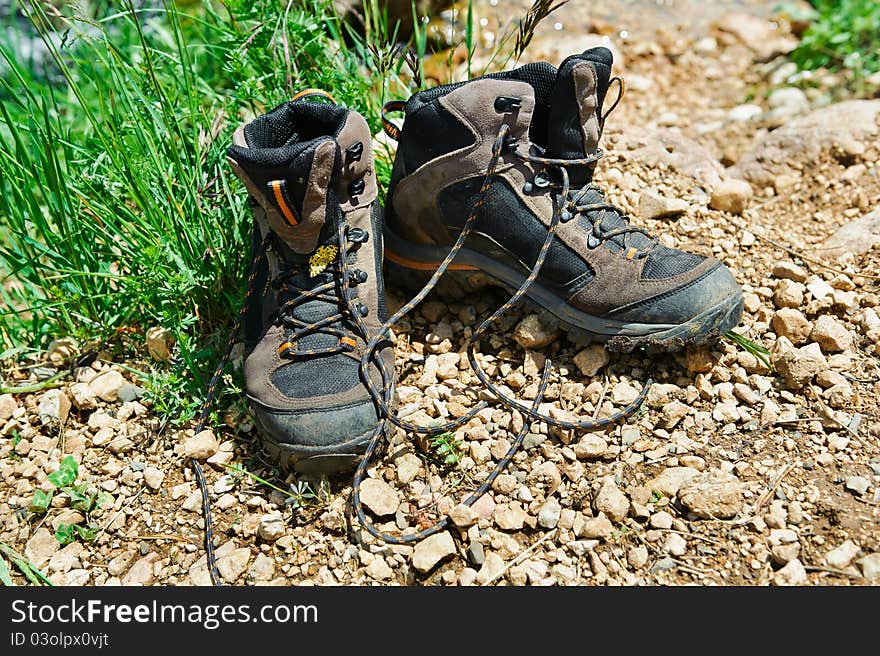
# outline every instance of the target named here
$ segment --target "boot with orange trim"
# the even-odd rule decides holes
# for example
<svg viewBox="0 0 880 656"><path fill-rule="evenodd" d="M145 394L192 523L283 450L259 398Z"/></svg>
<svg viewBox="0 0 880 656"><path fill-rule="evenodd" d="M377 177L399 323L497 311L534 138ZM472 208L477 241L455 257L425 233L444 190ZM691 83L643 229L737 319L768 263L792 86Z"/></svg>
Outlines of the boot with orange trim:
<svg viewBox="0 0 880 656"><path fill-rule="evenodd" d="M263 434L265 447L284 467L307 473L325 473L353 468L379 423L379 414L358 372L364 344L387 317L382 272L382 230L370 131L361 114L328 101L328 94L310 89L239 129L227 154L231 167L246 186L254 213L253 262L243 317L246 348L244 370L247 396ZM393 388L393 349L385 341L368 371L377 387L387 390Z"/></svg>
<svg viewBox="0 0 880 656"><path fill-rule="evenodd" d="M613 87L611 51L600 46L567 58L558 69L546 62L531 63L513 70L417 92L406 102L389 103L385 108L406 113L401 130L385 119L386 132L399 140L386 206L385 246L390 275L402 281L408 277L420 283L456 248L460 247L437 288L439 292L469 293L488 281L519 291L558 317L564 327L592 341L605 342L609 349L627 351L639 346L668 352L715 338L737 325L743 309L742 291L730 271L718 260L666 247L607 200L592 180L605 119L620 97L605 111L606 96Z"/></svg>

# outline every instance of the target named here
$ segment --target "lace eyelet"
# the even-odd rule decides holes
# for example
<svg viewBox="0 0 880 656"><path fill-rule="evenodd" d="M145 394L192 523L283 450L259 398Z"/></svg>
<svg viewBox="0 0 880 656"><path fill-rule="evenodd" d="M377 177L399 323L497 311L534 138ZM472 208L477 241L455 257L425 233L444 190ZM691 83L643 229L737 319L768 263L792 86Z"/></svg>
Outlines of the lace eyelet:
<svg viewBox="0 0 880 656"><path fill-rule="evenodd" d="M366 282L368 278L367 272L360 270L354 270L349 273L349 277L351 284L357 285Z"/></svg>
<svg viewBox="0 0 880 656"><path fill-rule="evenodd" d="M567 209L563 209L560 214L560 220L562 223L566 223L572 219L574 215Z"/></svg>
<svg viewBox="0 0 880 656"><path fill-rule="evenodd" d="M495 111L499 113L507 113L511 112L515 109L519 109L521 106L521 98L517 97L500 96L495 98L494 105Z"/></svg>
<svg viewBox="0 0 880 656"><path fill-rule="evenodd" d="M359 161L362 157L364 146L362 142L358 142L351 146L346 149L346 153L352 161Z"/></svg>
<svg viewBox="0 0 880 656"><path fill-rule="evenodd" d="M353 196L363 193L365 189L365 183L363 178L352 181L349 185L348 189L350 195Z"/></svg>
<svg viewBox="0 0 880 656"><path fill-rule="evenodd" d="M356 243L366 243L369 239L369 234L364 230L360 228L348 228L346 231L346 237L349 242Z"/></svg>

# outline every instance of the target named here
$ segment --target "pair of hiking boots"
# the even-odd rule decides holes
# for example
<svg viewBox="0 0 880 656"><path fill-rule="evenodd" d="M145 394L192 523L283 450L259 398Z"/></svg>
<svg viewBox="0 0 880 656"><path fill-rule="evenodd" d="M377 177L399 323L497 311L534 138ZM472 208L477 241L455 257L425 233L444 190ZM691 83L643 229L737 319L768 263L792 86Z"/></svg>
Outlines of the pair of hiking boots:
<svg viewBox="0 0 880 656"><path fill-rule="evenodd" d="M328 472L353 468L388 418L407 428L394 414L394 355L389 329L444 277L445 287L470 292L488 279L517 293L492 318L496 318L524 295L556 316L569 329L618 351L641 347L670 351L709 340L736 326L742 313L742 292L732 275L719 261L669 248L610 204L592 181L605 119L620 98L603 111L613 82L611 52L601 46L567 58L558 69L546 62L528 64L513 70L418 92L406 102L389 103L385 108L406 113L401 130L385 119L386 131L399 141L384 209L380 206L370 130L360 114L327 101L323 92L309 90L239 129L228 152L230 164L247 187L255 216L252 264L244 322L246 353L244 368L247 395L268 449L282 466L302 472ZM383 262L397 281L429 281L414 298L389 319L385 301ZM476 362L471 341L470 357L479 377L509 406L518 403L498 392ZM489 329L488 321L477 330L477 338ZM540 415L520 404L533 419Z"/></svg>

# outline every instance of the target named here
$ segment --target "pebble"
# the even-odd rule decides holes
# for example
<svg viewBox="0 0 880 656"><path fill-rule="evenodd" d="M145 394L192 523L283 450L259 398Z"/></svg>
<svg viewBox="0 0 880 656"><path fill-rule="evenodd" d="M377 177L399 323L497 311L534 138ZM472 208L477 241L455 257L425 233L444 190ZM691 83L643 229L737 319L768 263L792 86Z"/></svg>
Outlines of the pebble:
<svg viewBox="0 0 880 656"><path fill-rule="evenodd" d="M510 504L502 505L497 508L494 514L494 520L496 525L503 530L518 530L522 529L528 516L519 503L511 502Z"/></svg>
<svg viewBox="0 0 880 656"><path fill-rule="evenodd" d="M601 344L594 344L583 349L574 356L573 361L584 377L594 377L610 360L610 356L607 350Z"/></svg>
<svg viewBox="0 0 880 656"><path fill-rule="evenodd" d="M155 580L154 569L153 563L157 560L158 555L154 553L148 553L136 561L121 579L122 586L147 586L152 585Z"/></svg>
<svg viewBox="0 0 880 656"><path fill-rule="evenodd" d="M648 562L649 554L647 547L641 545L631 547L627 553L627 560L630 566L635 569L639 569L645 566Z"/></svg>
<svg viewBox="0 0 880 656"><path fill-rule="evenodd" d="M444 559L455 554L456 552L455 544L451 535L447 530L442 532L432 535L417 543L413 551L412 563L414 568L423 574L428 572Z"/></svg>
<svg viewBox="0 0 880 656"><path fill-rule="evenodd" d="M152 466L149 466L144 469L143 474L145 483L153 490L158 490L161 486L165 476L164 472L156 467Z"/></svg>
<svg viewBox="0 0 880 656"><path fill-rule="evenodd" d="M614 529L613 525L604 514L599 516L586 518L577 534L581 537L592 539L609 539L613 533Z"/></svg>
<svg viewBox="0 0 880 656"><path fill-rule="evenodd" d="M749 121L763 114L763 110L761 106L754 104L741 104L731 109L727 114L727 120L735 122L744 122Z"/></svg>
<svg viewBox="0 0 880 656"><path fill-rule="evenodd" d="M661 410L661 414L663 422L663 426L667 429L673 429L685 417L691 412L691 408L680 401L674 400L664 405Z"/></svg>
<svg viewBox="0 0 880 656"><path fill-rule="evenodd" d="M713 470L708 472L698 474L682 485L678 491L678 496L682 504L698 517L728 519L737 515L741 509L744 501L742 491L742 484L736 476L720 470Z"/></svg>
<svg viewBox="0 0 880 656"><path fill-rule="evenodd" d="M847 540L839 546L826 554L825 559L827 566L838 569L846 569L852 562L860 552L860 547L850 540Z"/></svg>
<svg viewBox="0 0 880 656"><path fill-rule="evenodd" d="M183 455L187 458L191 458L197 460L205 460L214 455L219 449L219 445L213 433L210 429L206 429L191 437L185 440L183 444Z"/></svg>
<svg viewBox="0 0 880 656"><path fill-rule="evenodd" d="M687 541L681 536L675 533L672 533L667 537L662 546L662 551L668 553L672 556L681 556L685 554L687 550Z"/></svg>
<svg viewBox="0 0 880 656"><path fill-rule="evenodd" d="M243 547L232 550L229 554L217 559L216 564L221 577L228 583L233 584L247 569L251 554L250 549Z"/></svg>
<svg viewBox="0 0 880 656"><path fill-rule="evenodd" d="M787 387L795 390L800 389L812 380L815 375L827 367L827 362L818 344L812 343L799 349L794 347L788 339L783 337L778 340L771 351L770 358L772 365L785 382Z"/></svg>
<svg viewBox="0 0 880 656"><path fill-rule="evenodd" d="M97 406L97 400L95 394L87 383L82 382L78 382L71 385L68 390L73 405L79 410L86 411L95 409Z"/></svg>
<svg viewBox="0 0 880 656"><path fill-rule="evenodd" d="M800 310L788 307L784 307L776 311L771 321L771 327L778 336L788 338L792 343L796 345L805 343L809 337L813 326L807 319Z"/></svg>
<svg viewBox="0 0 880 656"><path fill-rule="evenodd" d="M108 573L112 576L120 576L127 571L129 567L136 557L137 553L134 549L129 549L119 554L109 561L107 568Z"/></svg>
<svg viewBox="0 0 880 656"><path fill-rule="evenodd" d="M0 421L6 421L10 419L18 407L15 397L11 394L2 394L0 397Z"/></svg>
<svg viewBox="0 0 880 656"><path fill-rule="evenodd" d="M422 464L421 460L415 455L411 453L407 453L395 458L396 474L398 480L403 486L415 480L421 468Z"/></svg>
<svg viewBox="0 0 880 656"><path fill-rule="evenodd" d="M71 402L67 395L60 389L55 388L44 392L40 399L37 410L38 415L42 424L47 424L53 422L57 422L64 423L67 419L71 406Z"/></svg>
<svg viewBox="0 0 880 656"><path fill-rule="evenodd" d="M809 276L808 272L801 267L789 261L778 261L772 265L772 275L777 278L787 279L797 283L805 283Z"/></svg>
<svg viewBox="0 0 880 656"><path fill-rule="evenodd" d="M645 219L657 219L678 216L688 211L689 205L686 201L675 198L669 198L661 194L654 189L647 188L640 193L639 200L639 215Z"/></svg>
<svg viewBox="0 0 880 656"><path fill-rule="evenodd" d="M853 349L853 337L849 330L832 316L826 315L821 315L816 321L809 336L809 338L819 344L822 349L825 353L834 353Z"/></svg>
<svg viewBox="0 0 880 656"><path fill-rule="evenodd" d="M118 391L126 382L122 374L115 370L110 369L100 373L88 383L89 386L94 395L106 402L115 402L118 398Z"/></svg>
<svg viewBox="0 0 880 656"><path fill-rule="evenodd" d="M613 478L609 477L604 480L602 485L593 502L593 506L596 511L600 513L604 513L612 522L622 522L626 517L630 507L630 503L628 498L617 486Z"/></svg>
<svg viewBox="0 0 880 656"><path fill-rule="evenodd" d="M493 552L489 552L485 554L485 560L477 574L476 581L477 585L484 585L491 581L495 580L498 575L503 571L505 564L502 558L497 554Z"/></svg>
<svg viewBox="0 0 880 656"><path fill-rule="evenodd" d="M556 527L559 521L562 509L558 501L554 498L549 498L540 508L537 515L537 521L540 526L547 529L552 529Z"/></svg>
<svg viewBox="0 0 880 656"><path fill-rule="evenodd" d="M639 391L631 384L627 382L618 382L612 387L611 394L612 401L617 404L623 405L627 405L633 402L638 397Z"/></svg>
<svg viewBox="0 0 880 656"><path fill-rule="evenodd" d="M159 326L154 326L147 329L145 337L146 344L149 354L154 360L162 362L170 360L172 356L171 349L174 344L174 340L170 333L163 327Z"/></svg>
<svg viewBox="0 0 880 656"><path fill-rule="evenodd" d="M575 445L574 450L576 457L581 460L593 460L602 457L606 452L608 448L606 441L599 436L594 434L587 434Z"/></svg>
<svg viewBox="0 0 880 656"><path fill-rule="evenodd" d="M660 511L651 515L649 521L649 525L651 528L663 530L672 529L674 517L669 513L665 511Z"/></svg>
<svg viewBox="0 0 880 656"><path fill-rule="evenodd" d="M752 189L750 184L743 180L730 178L722 181L712 192L709 206L714 209L735 214L741 214L748 206L752 197Z"/></svg>
<svg viewBox="0 0 880 656"><path fill-rule="evenodd" d="M123 402L124 405L133 403L144 396L144 389L135 385L127 383L120 387L117 393L117 399ZM121 408L119 412L123 412Z"/></svg>
<svg viewBox="0 0 880 656"><path fill-rule="evenodd" d="M773 301L777 308L798 308L803 304L805 288L803 284L791 281L792 280L782 279L777 284L773 296Z"/></svg>
<svg viewBox="0 0 880 656"><path fill-rule="evenodd" d="M802 563L797 559L792 559L786 565L776 572L773 578L773 583L777 586L795 586L804 584L807 580L807 573Z"/></svg>
<svg viewBox="0 0 880 656"><path fill-rule="evenodd" d="M479 516L476 510L471 506L461 503L456 505L449 514L450 519L454 525L460 528L467 528L477 523Z"/></svg>
<svg viewBox="0 0 880 656"><path fill-rule="evenodd" d="M859 476L851 476L846 479L845 486L847 490L859 496L865 495L869 489L870 483L866 478Z"/></svg>
<svg viewBox="0 0 880 656"><path fill-rule="evenodd" d="M286 528L281 512L276 511L263 515L260 519L257 531L258 536L267 542L274 542L284 535Z"/></svg>
<svg viewBox="0 0 880 656"><path fill-rule="evenodd" d="M690 467L671 467L666 469L659 475L644 485L651 491L656 491L670 498L675 497L682 485L689 481L701 473L698 470Z"/></svg>
<svg viewBox="0 0 880 656"><path fill-rule="evenodd" d="M259 582L268 581L272 579L275 573L275 562L271 557L261 552L257 554L253 562L248 570L248 580L252 582Z"/></svg>
<svg viewBox="0 0 880 656"><path fill-rule="evenodd" d="M872 553L860 559L858 563L862 571L864 577L869 581L875 581L880 580L880 553Z"/></svg>
<svg viewBox="0 0 880 656"><path fill-rule="evenodd" d="M396 512L400 504L399 496L396 490L382 480L372 478L368 478L362 482L360 489L360 497L361 501L371 512L380 517L392 515Z"/></svg>
<svg viewBox="0 0 880 656"><path fill-rule="evenodd" d="M42 567L58 550L60 546L53 533L45 528L38 528L27 542L25 546L24 553L25 558L33 565L38 568Z"/></svg>
<svg viewBox="0 0 880 656"><path fill-rule="evenodd" d="M557 340L560 334L558 326L555 327L546 325L540 320L538 314L529 314L520 321L514 330L513 337L515 341L525 348L530 349L541 348L546 346Z"/></svg>

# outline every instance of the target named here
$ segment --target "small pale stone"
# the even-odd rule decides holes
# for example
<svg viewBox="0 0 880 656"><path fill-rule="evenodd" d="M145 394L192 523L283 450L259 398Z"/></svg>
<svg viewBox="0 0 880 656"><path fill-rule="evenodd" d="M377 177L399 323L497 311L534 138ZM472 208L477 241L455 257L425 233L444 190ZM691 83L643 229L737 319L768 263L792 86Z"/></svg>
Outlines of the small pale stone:
<svg viewBox="0 0 880 656"><path fill-rule="evenodd" d="M447 531L432 535L417 543L413 551L413 556L412 563L414 568L421 573L427 573L436 565L444 559L455 554L456 550L452 535Z"/></svg>
<svg viewBox="0 0 880 656"><path fill-rule="evenodd" d="M853 346L853 337L849 330L833 317L829 315L821 315L816 321L810 334L810 339L818 343L824 352L829 353L851 350Z"/></svg>
<svg viewBox="0 0 880 656"><path fill-rule="evenodd" d="M43 393L38 404L37 413L42 423L59 422L64 423L68 416L71 406L71 402L67 395L60 389L51 389Z"/></svg>
<svg viewBox="0 0 880 656"><path fill-rule="evenodd" d="M612 522L620 522L625 519L629 511L630 503L628 498L617 486L612 478L606 478L595 498L593 504L595 510L600 513L604 513Z"/></svg>
<svg viewBox="0 0 880 656"><path fill-rule="evenodd" d="M155 577L153 564L158 556L154 553L149 553L136 561L121 579L122 586L149 586L155 581Z"/></svg>
<svg viewBox="0 0 880 656"><path fill-rule="evenodd" d="M271 580L275 573L275 564L273 559L260 551L255 558L248 571L248 579L254 582L261 582Z"/></svg>
<svg viewBox="0 0 880 656"><path fill-rule="evenodd" d="M778 309L771 320L771 327L778 336L787 338L794 344L801 344L807 341L810 335L812 329L812 325L800 311L793 308L786 307Z"/></svg>
<svg viewBox="0 0 880 656"><path fill-rule="evenodd" d="M633 402L638 396L639 392L633 385L627 382L619 382L612 387L611 394L612 401L617 404L627 405Z"/></svg>
<svg viewBox="0 0 880 656"><path fill-rule="evenodd" d="M365 569L365 573L371 578L381 581L388 580L393 577L393 571L384 558L378 557L373 559Z"/></svg>
<svg viewBox="0 0 880 656"><path fill-rule="evenodd" d="M794 543L782 544L771 547L771 556L774 562L778 565L784 565L794 560L799 557L801 549L800 543Z"/></svg>
<svg viewBox="0 0 880 656"><path fill-rule="evenodd" d="M258 526L257 533L260 538L268 542L274 542L284 535L286 527L280 511L276 511L264 515L260 518L260 522Z"/></svg>
<svg viewBox="0 0 880 656"><path fill-rule="evenodd" d="M4 422L10 419L15 411L18 407L18 404L12 394L2 394L0 397L0 421Z"/></svg>
<svg viewBox="0 0 880 656"><path fill-rule="evenodd" d="M662 546L662 551L666 552L673 556L681 556L685 554L687 550L687 541L680 535L673 533L667 537Z"/></svg>
<svg viewBox="0 0 880 656"><path fill-rule="evenodd" d="M144 480L148 487L155 491L160 488L165 476L164 472L154 466L147 466L143 472Z"/></svg>
<svg viewBox="0 0 880 656"><path fill-rule="evenodd" d="M654 529L667 530L672 528L674 519L672 515L665 511L659 511L650 516L649 522L649 526Z"/></svg>
<svg viewBox="0 0 880 656"><path fill-rule="evenodd" d="M804 584L807 580L807 573L802 563L797 558L790 561L774 575L773 582L776 586L794 586Z"/></svg>
<svg viewBox="0 0 880 656"><path fill-rule="evenodd" d="M642 218L649 219L657 219L678 216L684 213L688 210L689 206L687 202L683 200L675 198L669 198L650 188L646 188L640 193L639 200L639 214Z"/></svg>
<svg viewBox="0 0 880 656"><path fill-rule="evenodd" d="M541 348L546 346L555 341L560 336L560 331L558 327L546 326L541 322L537 314L529 314L521 320L514 330L513 338L518 343L525 348L530 349Z"/></svg>
<svg viewBox="0 0 880 656"><path fill-rule="evenodd" d="M479 516L476 510L471 506L461 503L456 505L449 514L450 519L454 525L460 528L467 528L477 523Z"/></svg>
<svg viewBox="0 0 880 656"><path fill-rule="evenodd" d="M248 548L243 547L235 549L230 553L218 559L216 563L218 571L223 579L228 583L234 583L247 569L251 553Z"/></svg>
<svg viewBox="0 0 880 656"><path fill-rule="evenodd" d="M799 349L793 347L791 341L781 336L777 341L772 350L770 356L771 363L790 389L800 389L809 382L818 373L827 367L827 362L818 344L812 343Z"/></svg>
<svg viewBox="0 0 880 656"><path fill-rule="evenodd" d="M804 303L804 286L800 283L798 283L785 279L779 281L773 295L773 301L777 308L798 308Z"/></svg>
<svg viewBox="0 0 880 656"><path fill-rule="evenodd" d="M713 209L728 212L735 214L741 214L749 204L752 197L752 187L747 181L730 178L722 181L711 193L710 206Z"/></svg>
<svg viewBox="0 0 880 656"><path fill-rule="evenodd" d="M850 540L847 540L839 546L826 554L825 559L829 567L840 569L846 569L852 562L860 552L860 547Z"/></svg>
<svg viewBox="0 0 880 656"><path fill-rule="evenodd" d="M45 528L38 528L25 545L24 554L25 558L33 565L38 568L42 567L58 550L60 546L54 535L50 531Z"/></svg>
<svg viewBox="0 0 880 656"><path fill-rule="evenodd" d="M108 573L112 576L119 576L126 572L138 553L133 549L129 549L119 554L112 559L110 561L107 566Z"/></svg>
<svg viewBox="0 0 880 656"><path fill-rule="evenodd" d="M608 445L604 439L597 435L593 434L587 434L575 446L574 451L577 458L584 460L590 460L599 458L607 452Z"/></svg>
<svg viewBox="0 0 880 656"><path fill-rule="evenodd" d="M644 485L651 491L656 491L670 498L676 496L681 486L699 474L699 470L689 467L671 467L666 469L659 475Z"/></svg>
<svg viewBox="0 0 880 656"><path fill-rule="evenodd" d="M94 393L87 383L82 382L78 382L71 385L68 389L70 397L74 406L79 410L91 410L97 408L97 401Z"/></svg>
<svg viewBox="0 0 880 656"><path fill-rule="evenodd" d="M787 279L799 283L805 283L809 275L805 269L789 261L778 261L772 265L772 275L777 278Z"/></svg>
<svg viewBox="0 0 880 656"><path fill-rule="evenodd" d="M219 445L212 431L208 429L200 432L184 441L183 446L183 456L197 460L205 460L211 457L219 450Z"/></svg>
<svg viewBox="0 0 880 656"><path fill-rule="evenodd" d="M397 510L400 503L398 494L396 490L382 480L372 478L368 478L361 483L360 490L360 499L365 506L376 515L381 517L384 516L393 515Z"/></svg>
<svg viewBox="0 0 880 656"><path fill-rule="evenodd" d="M688 372L695 373L707 373L711 371L714 365L714 360L712 356L711 349L705 345L688 347L684 352L685 364Z"/></svg>
<svg viewBox="0 0 880 656"><path fill-rule="evenodd" d="M172 358L171 349L174 343L174 339L164 327L158 326L153 326L146 331L146 345L149 353L152 358L157 361L166 361Z"/></svg>
<svg viewBox="0 0 880 656"><path fill-rule="evenodd" d="M100 373L88 383L91 390L96 396L106 402L113 402L117 400L118 396L118 391L126 382L122 374L115 370L110 369Z"/></svg>
<svg viewBox="0 0 880 656"><path fill-rule="evenodd" d="M685 417L691 412L691 408L687 405L678 400L674 400L664 405L661 410L663 425L666 429L672 429Z"/></svg>
<svg viewBox="0 0 880 656"><path fill-rule="evenodd" d="M411 453L406 453L395 459L397 480L403 485L405 485L415 480L422 465L421 460L415 455Z"/></svg>
<svg viewBox="0 0 880 656"><path fill-rule="evenodd" d="M583 349L574 356L573 361L584 377L593 377L611 360L608 352L605 347L599 344L593 344Z"/></svg>
<svg viewBox="0 0 880 656"><path fill-rule="evenodd" d="M875 581L880 580L880 553L872 553L860 559L858 563L866 580L871 581Z"/></svg>
<svg viewBox="0 0 880 656"><path fill-rule="evenodd" d="M528 516L527 514L518 503L511 503L511 504L499 506L494 513L494 520L497 526L503 530L521 530Z"/></svg>
<svg viewBox="0 0 880 656"><path fill-rule="evenodd" d="M643 545L631 547L627 553L627 560L630 566L635 569L639 569L645 566L648 562L649 554L647 547Z"/></svg>
<svg viewBox="0 0 880 656"><path fill-rule="evenodd" d="M846 489L855 494L861 496L865 495L871 483L866 478L859 476L851 476L846 479L845 484Z"/></svg>
<svg viewBox="0 0 880 656"><path fill-rule="evenodd" d="M589 517L585 519L578 533L579 536L590 539L609 539L613 533L614 529L613 525L606 516L601 515L597 517Z"/></svg>
<svg viewBox="0 0 880 656"><path fill-rule="evenodd" d="M559 521L562 509L558 501L554 498L550 498L542 505L538 512L537 519L538 524L544 528L551 529L555 528Z"/></svg>
<svg viewBox="0 0 880 656"><path fill-rule="evenodd" d="M717 470L698 474L680 487L678 494L680 500L685 507L699 517L728 519L737 515L743 505L742 485L738 478L729 473Z"/></svg>

